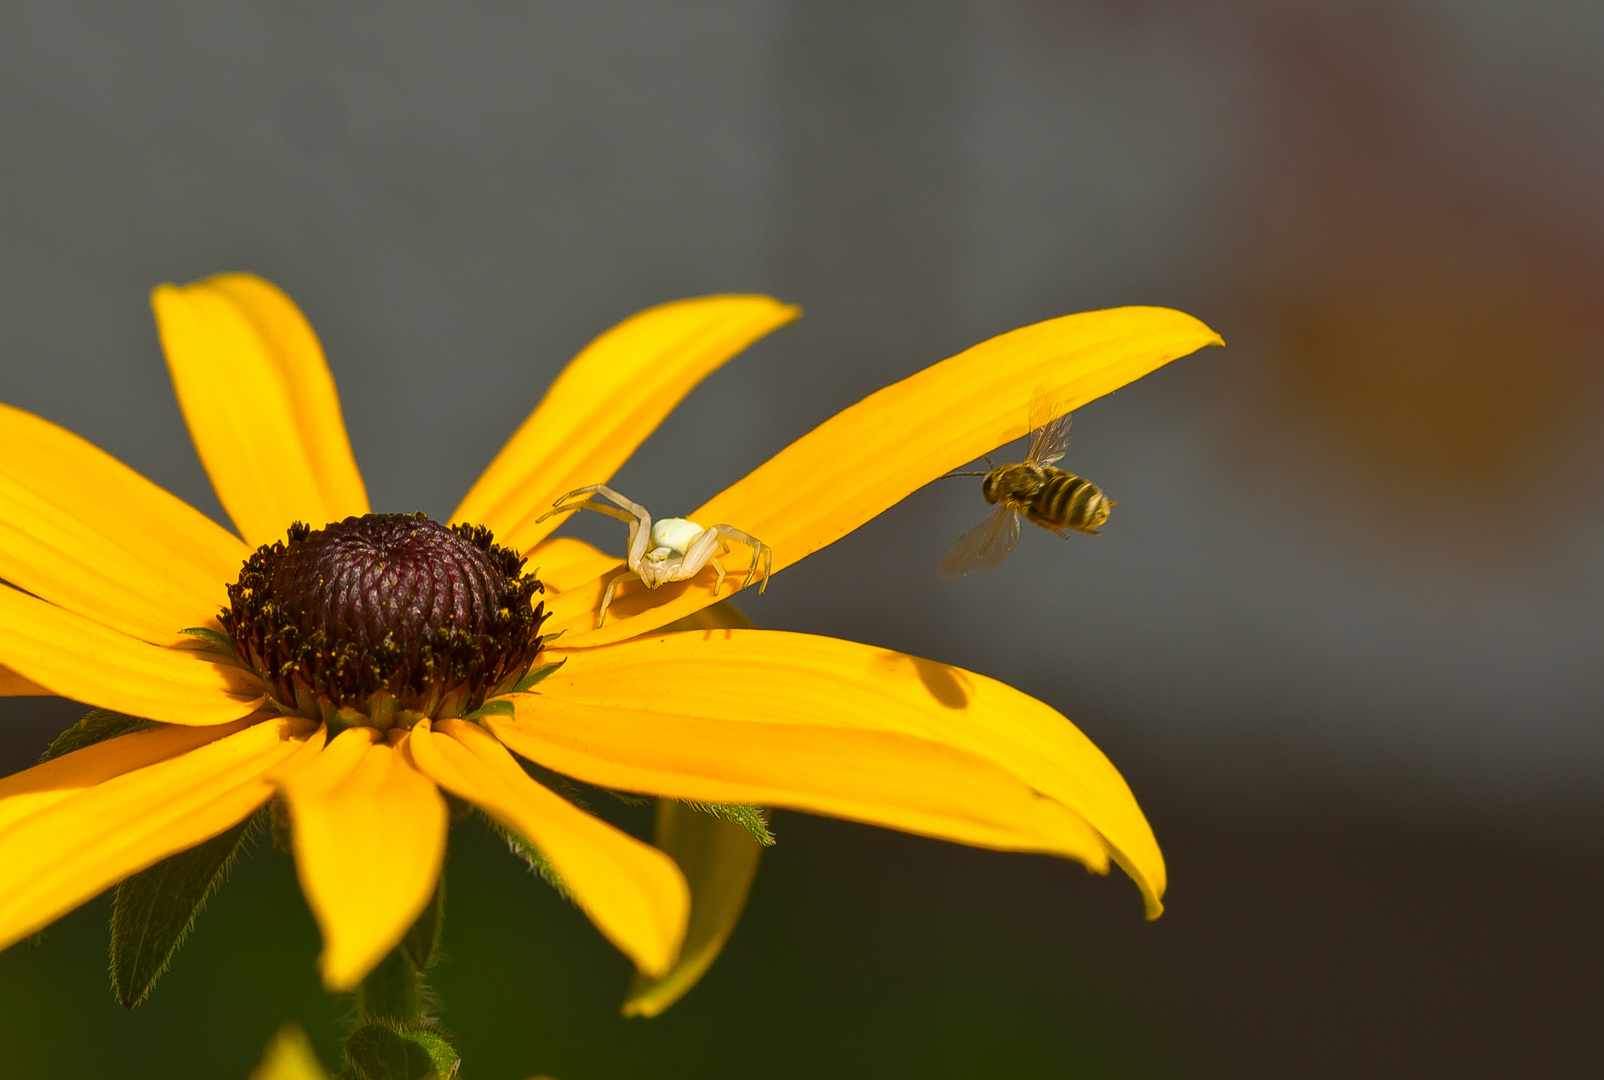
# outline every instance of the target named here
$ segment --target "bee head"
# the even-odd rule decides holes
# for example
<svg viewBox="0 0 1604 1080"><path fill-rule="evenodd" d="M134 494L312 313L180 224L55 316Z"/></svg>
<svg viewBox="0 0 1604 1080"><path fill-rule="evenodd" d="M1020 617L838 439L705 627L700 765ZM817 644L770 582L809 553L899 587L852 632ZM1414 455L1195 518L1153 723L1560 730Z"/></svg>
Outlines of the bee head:
<svg viewBox="0 0 1604 1080"><path fill-rule="evenodd" d="M997 484L1002 468L992 470L986 474L982 482L982 494L988 503L995 504L998 500Z"/></svg>

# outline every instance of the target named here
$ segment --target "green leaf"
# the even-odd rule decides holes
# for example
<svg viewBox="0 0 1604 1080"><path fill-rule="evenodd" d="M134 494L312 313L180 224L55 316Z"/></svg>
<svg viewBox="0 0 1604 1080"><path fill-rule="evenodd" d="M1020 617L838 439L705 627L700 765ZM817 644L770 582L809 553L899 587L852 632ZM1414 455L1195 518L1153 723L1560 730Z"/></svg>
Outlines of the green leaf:
<svg viewBox="0 0 1604 1080"><path fill-rule="evenodd" d="M555 663L545 665L537 669L532 669L523 676L513 687L509 692L514 693L526 692L557 670L566 663L566 659Z"/></svg>
<svg viewBox="0 0 1604 1080"><path fill-rule="evenodd" d="M418 974L425 974L439 945L443 921L443 911L445 895L445 875L443 869L438 878L433 898L402 940L400 947Z"/></svg>
<svg viewBox="0 0 1604 1080"><path fill-rule="evenodd" d="M237 658L232 640L226 635L205 627L193 627L180 630L179 633L203 640L214 649L223 653L231 658Z"/></svg>
<svg viewBox="0 0 1604 1080"><path fill-rule="evenodd" d="M41 763L103 741L156 726L153 721L97 708L92 710L77 723L57 736L40 758Z"/></svg>
<svg viewBox="0 0 1604 1080"><path fill-rule="evenodd" d="M358 1080L448 1080L457 1074L461 1057L452 1043L439 1032L424 1027L401 1032L383 1023L372 1023L359 1028L346 1040L345 1051L349 1072Z"/></svg>
<svg viewBox="0 0 1604 1080"><path fill-rule="evenodd" d="M694 810L711 815L740 826L748 832L754 840L763 846L773 846L776 840L769 829L765 811L757 807L740 804L710 804L691 801L685 801L685 805Z"/></svg>
<svg viewBox="0 0 1604 1080"><path fill-rule="evenodd" d="M657 980L635 973L623 1006L624 1016L657 1016L689 991L712 965L741 916L763 850L744 826L726 817L709 815L672 799L660 799L653 844L671 856L681 868L690 887L692 903L686 939L678 960L667 974Z"/></svg>
<svg viewBox="0 0 1604 1080"><path fill-rule="evenodd" d="M167 858L117 885L111 925L111 971L117 1000L127 1009L145 1000L158 977L164 973L214 889L225 879L249 833L255 818L250 818L196 847Z"/></svg>

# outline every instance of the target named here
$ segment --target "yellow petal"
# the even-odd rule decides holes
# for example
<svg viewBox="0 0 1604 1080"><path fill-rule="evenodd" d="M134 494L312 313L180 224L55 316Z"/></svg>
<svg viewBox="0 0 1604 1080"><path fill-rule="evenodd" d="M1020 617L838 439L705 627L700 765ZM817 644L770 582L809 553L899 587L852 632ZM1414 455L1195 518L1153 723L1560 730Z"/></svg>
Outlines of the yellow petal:
<svg viewBox="0 0 1604 1080"><path fill-rule="evenodd" d="M658 799L654 843L673 858L685 874L692 893L692 913L680 958L668 973L657 980L636 972L621 1010L625 1016L655 1017L689 992L713 963L740 918L763 849L743 827L670 799ZM730 602L719 602L663 628L664 632L753 628L751 621Z"/></svg>
<svg viewBox="0 0 1604 1080"><path fill-rule="evenodd" d="M185 617L194 600L205 601L209 618L225 600L224 586L236 578L250 549L220 526L83 439L30 413L0 404L0 475L12 482L5 487L13 502L0 508L0 521L29 532L34 526L21 518L15 500L28 499L34 508L26 513L41 516L73 538L70 542L57 533L51 538L64 544L63 556L77 559L112 578L124 581L158 575L182 600L172 614ZM198 624L180 621L170 631Z"/></svg>
<svg viewBox="0 0 1604 1080"><path fill-rule="evenodd" d="M52 691L24 677L7 667L0 666L0 697L21 696L54 696Z"/></svg>
<svg viewBox="0 0 1604 1080"><path fill-rule="evenodd" d="M163 761L239 731L255 721L251 717L231 724L209 727L163 725L100 742L60 756L0 779L0 830L29 815L85 789L124 774Z"/></svg>
<svg viewBox="0 0 1604 1080"><path fill-rule="evenodd" d="M692 988L716 959L742 913L763 849L742 826L669 799L658 800L654 843L674 859L686 876L692 895L691 916L681 957L671 970L656 980L639 972L634 976L622 1010L625 1016L657 1017Z"/></svg>
<svg viewBox="0 0 1604 1080"><path fill-rule="evenodd" d="M581 486L605 482L674 407L700 381L754 341L799 316L800 310L764 296L728 295L681 301L654 307L631 317L593 341L570 363L462 501L451 520L489 526L500 543L523 553L561 523L559 519L535 522L562 495Z"/></svg>
<svg viewBox="0 0 1604 1080"><path fill-rule="evenodd" d="M151 642L169 644L179 640L179 629L205 624L215 617L226 595L222 579L211 582L208 596L187 590L161 570L150 567L117 543L7 476L0 474L0 578L51 602L113 628Z"/></svg>
<svg viewBox="0 0 1604 1080"><path fill-rule="evenodd" d="M211 662L195 649L157 647L11 588L0 585L0 661L16 673L64 697L127 714L175 724L210 725L233 721L255 710L266 698L255 678L234 667Z"/></svg>
<svg viewBox="0 0 1604 1080"><path fill-rule="evenodd" d="M334 384L312 328L287 296L263 279L237 274L219 276L185 286L160 285L151 300L177 396L198 452L221 502L248 544L255 546L280 538L293 520L317 526L369 511L367 498L348 441Z"/></svg>
<svg viewBox="0 0 1604 1080"><path fill-rule="evenodd" d="M399 942L433 896L444 856L448 818L446 804L433 783L416 769L402 750L407 736L399 734L396 746L380 741L375 729L363 727L344 730L307 767L280 777L279 786L289 808L298 878L322 934L324 948L319 960L325 986L332 991L351 990Z"/></svg>
<svg viewBox="0 0 1604 1080"><path fill-rule="evenodd" d="M545 585L548 595L555 595L578 586L589 586L605 569L619 566L620 560L605 554L590 544L568 537L554 537L540 542L529 552L526 565Z"/></svg>
<svg viewBox="0 0 1604 1080"><path fill-rule="evenodd" d="M282 718L259 722L193 750L87 787L21 818L0 831L0 949L36 931L126 877L220 833L255 811L273 792L267 777L307 748L312 723ZM136 741L145 733L122 737Z"/></svg>
<svg viewBox="0 0 1604 1080"><path fill-rule="evenodd" d="M687 517L703 525L730 524L773 548L773 570L780 570L845 535L930 481L1027 432L1030 400L1037 386L1045 389L1064 414L1206 345L1222 343L1213 331L1189 315L1163 308L1129 307L1062 317L1003 334L878 392L831 418ZM585 586L553 599L550 631L567 630L564 646L574 648L622 640L648 632L714 601L712 570L693 580L648 591L636 583L622 586L601 629L593 629L596 609ZM744 557L736 557L729 569L745 569Z"/></svg>
<svg viewBox="0 0 1604 1080"><path fill-rule="evenodd" d="M1096 829L1141 888L1154 915L1166 884L1163 858L1150 827L1123 778L1104 754L1062 714L1008 685L968 671L897 652L828 637L772 631L737 629L663 635L580 652L538 686L539 696L579 707L591 705L682 713L728 721L836 726L900 733L980 757L1070 809Z"/></svg>
<svg viewBox="0 0 1604 1080"><path fill-rule="evenodd" d="M305 1034L292 1023L281 1029L267 1049L262 1063L252 1075L250 1080L328 1080L328 1075L322 1067Z"/></svg>
<svg viewBox="0 0 1604 1080"><path fill-rule="evenodd" d="M623 790L710 803L739 803L791 807L994 849L1046 852L1073 858L1102 873L1107 867L1106 852L1098 835L1078 816L977 757L926 741L895 733L813 725L707 719L694 713L586 705L529 694L513 696L517 713L513 719L487 718L485 723L505 745L536 763L581 780Z"/></svg>
<svg viewBox="0 0 1604 1080"><path fill-rule="evenodd" d="M642 970L660 976L673 964L683 942L690 905L688 888L680 871L668 856L587 813L531 779L504 748L475 724L443 719L432 733L425 722L414 729L410 749L420 769L447 790L477 805L533 844L551 863L577 903L602 933Z"/></svg>

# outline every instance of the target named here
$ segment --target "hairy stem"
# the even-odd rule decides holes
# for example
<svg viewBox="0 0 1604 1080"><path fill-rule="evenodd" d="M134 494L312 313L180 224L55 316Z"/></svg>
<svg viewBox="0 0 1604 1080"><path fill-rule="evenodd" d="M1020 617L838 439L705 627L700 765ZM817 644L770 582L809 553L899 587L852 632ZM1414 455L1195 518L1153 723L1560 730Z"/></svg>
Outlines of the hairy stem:
<svg viewBox="0 0 1604 1080"><path fill-rule="evenodd" d="M422 1021L424 1004L423 979L403 949L397 947L362 982L357 991L358 1024L387 1020L401 1025L413 1025Z"/></svg>

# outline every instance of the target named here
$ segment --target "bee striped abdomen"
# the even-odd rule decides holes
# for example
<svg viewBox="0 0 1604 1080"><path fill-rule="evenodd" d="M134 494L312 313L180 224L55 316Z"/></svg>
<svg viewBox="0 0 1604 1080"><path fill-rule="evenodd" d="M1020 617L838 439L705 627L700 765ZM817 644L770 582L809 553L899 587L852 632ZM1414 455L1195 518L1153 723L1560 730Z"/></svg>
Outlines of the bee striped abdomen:
<svg viewBox="0 0 1604 1080"><path fill-rule="evenodd" d="M1055 530L1068 528L1080 531L1094 531L1107 521L1112 503L1096 485L1076 475L1055 469L1052 476L1044 483L1027 511L1027 516L1033 523Z"/></svg>

